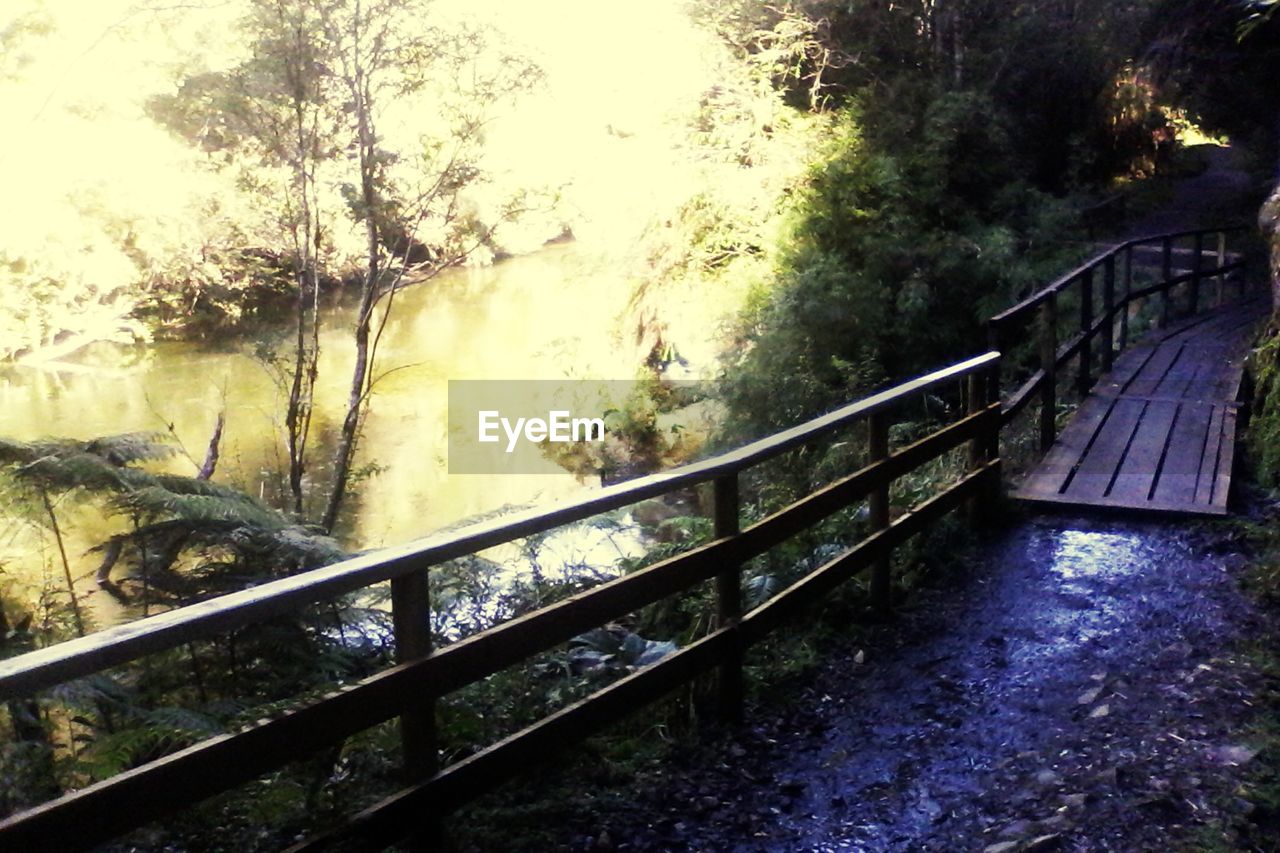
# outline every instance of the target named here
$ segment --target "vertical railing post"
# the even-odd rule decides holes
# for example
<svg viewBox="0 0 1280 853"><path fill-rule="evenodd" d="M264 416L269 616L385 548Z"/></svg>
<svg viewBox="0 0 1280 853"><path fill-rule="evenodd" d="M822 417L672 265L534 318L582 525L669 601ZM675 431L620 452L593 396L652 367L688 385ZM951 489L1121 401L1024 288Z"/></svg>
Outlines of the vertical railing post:
<svg viewBox="0 0 1280 853"><path fill-rule="evenodd" d="M1191 279L1189 293L1189 314L1194 314L1198 311L1198 307L1202 277L1204 245L1204 235L1203 231L1197 231L1194 236L1194 245L1192 261Z"/></svg>
<svg viewBox="0 0 1280 853"><path fill-rule="evenodd" d="M1244 298L1248 285L1248 280L1247 269L1243 266L1237 271L1238 293L1238 297L1242 299Z"/></svg>
<svg viewBox="0 0 1280 853"><path fill-rule="evenodd" d="M973 415L982 411L986 404L986 378L980 373L976 373L969 376L967 380L968 414ZM968 452L969 470L974 470L980 467L985 458L986 450L984 442L985 437L980 434L969 442Z"/></svg>
<svg viewBox="0 0 1280 853"><path fill-rule="evenodd" d="M1094 318L1093 291L1093 271L1091 267L1079 277L1080 303L1080 327L1081 337L1077 383L1077 389L1082 398L1087 395L1092 384L1091 370L1092 354L1092 329Z"/></svg>
<svg viewBox="0 0 1280 853"><path fill-rule="evenodd" d="M999 360L992 365L986 378L988 385L985 399L993 402L1001 399L1001 383L1002 379ZM987 338L988 350L994 352L1002 352L1002 337L998 325L992 321L988 321L987 328ZM993 441L989 450L993 457L999 455L999 430L997 429Z"/></svg>
<svg viewBox="0 0 1280 853"><path fill-rule="evenodd" d="M736 627L740 621L742 613L741 580L741 566L736 561L725 566L715 579L718 626L733 630L734 636L725 658L719 666L718 679L719 712L722 720L728 723L739 723L743 717L743 649ZM720 539L735 536L740 532L740 504L738 475L734 473L714 479L713 510L714 537Z"/></svg>
<svg viewBox="0 0 1280 853"><path fill-rule="evenodd" d="M1216 293L1216 305L1221 306L1225 301L1226 275L1222 270L1226 262L1226 231L1219 231L1217 234L1217 239L1216 262L1219 272L1217 276Z"/></svg>
<svg viewBox="0 0 1280 853"><path fill-rule="evenodd" d="M1161 304L1158 324L1159 328L1165 328L1170 320L1171 308L1171 288L1168 281L1172 278L1172 258L1173 242L1171 237L1164 237L1162 243L1162 258L1161 273L1163 286L1160 292Z"/></svg>
<svg viewBox="0 0 1280 853"><path fill-rule="evenodd" d="M1106 319L1102 329L1101 354L1101 371L1109 373L1113 365L1114 345L1115 305L1115 286L1116 280L1115 255L1111 254L1105 259L1103 286L1103 312Z"/></svg>
<svg viewBox="0 0 1280 853"><path fill-rule="evenodd" d="M1039 337L1040 363L1043 376L1041 391L1041 402L1039 440L1040 453L1046 453L1053 445L1056 435L1056 380L1057 331L1056 292L1050 292L1041 307Z"/></svg>
<svg viewBox="0 0 1280 853"><path fill-rule="evenodd" d="M391 582L393 629L396 646L396 659L399 664L423 658L431 652L429 577L428 570L424 568L393 578ZM423 700L400 716L400 725L405 774L412 781L420 781L435 774L438 769L435 699Z"/></svg>
<svg viewBox="0 0 1280 853"><path fill-rule="evenodd" d="M871 573L870 592L873 606L886 612L891 606L891 569L890 558L887 554L875 560ZM886 459L889 453L888 438L888 418L882 410L871 414L868 419L868 465ZM872 490L869 496L870 523L873 531L879 531L888 528L890 523L889 485L887 481Z"/></svg>
<svg viewBox="0 0 1280 853"><path fill-rule="evenodd" d="M1127 347L1129 328L1130 295L1132 291L1133 281L1133 244L1126 244L1125 268L1121 303L1123 308L1120 314L1120 335L1119 346L1122 351Z"/></svg>

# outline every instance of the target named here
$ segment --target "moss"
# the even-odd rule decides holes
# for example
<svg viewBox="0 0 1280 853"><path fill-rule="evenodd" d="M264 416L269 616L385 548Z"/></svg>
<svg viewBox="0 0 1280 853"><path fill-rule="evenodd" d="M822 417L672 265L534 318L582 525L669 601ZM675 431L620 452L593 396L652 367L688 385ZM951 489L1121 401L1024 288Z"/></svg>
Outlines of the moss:
<svg viewBox="0 0 1280 853"><path fill-rule="evenodd" d="M1254 475L1260 486L1275 487L1280 481L1280 338L1273 330L1251 358L1250 373L1255 390L1255 400L1248 441L1251 458L1255 467Z"/></svg>
<svg viewBox="0 0 1280 853"><path fill-rule="evenodd" d="M1274 487L1280 484L1280 340L1278 318L1274 317L1262 344L1251 357L1250 375L1255 391L1254 409L1249 436L1249 449L1256 468L1255 477L1262 486ZM1271 243L1270 264L1273 284L1280 281L1280 185L1259 212L1259 226Z"/></svg>

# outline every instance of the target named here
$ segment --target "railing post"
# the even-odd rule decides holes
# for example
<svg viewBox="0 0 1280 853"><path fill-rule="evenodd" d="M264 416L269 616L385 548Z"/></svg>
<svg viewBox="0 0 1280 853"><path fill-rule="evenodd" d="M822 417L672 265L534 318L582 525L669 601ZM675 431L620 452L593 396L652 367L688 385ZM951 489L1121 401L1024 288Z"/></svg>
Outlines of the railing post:
<svg viewBox="0 0 1280 853"><path fill-rule="evenodd" d="M741 566L734 561L717 574L715 581L718 627L733 629L735 638L730 644L725 658L718 668L718 700L721 719L728 723L739 723L743 717L743 649L736 629L742 614L741 581ZM734 473L714 479L713 510L714 537L720 539L735 536L740 532L740 504L738 475Z"/></svg>
<svg viewBox="0 0 1280 853"><path fill-rule="evenodd" d="M1079 278L1080 300L1080 326L1081 338L1077 382L1077 389L1082 398L1086 396L1092 384L1091 371L1092 349L1092 339L1091 328L1094 320L1093 307L1093 271L1091 267Z"/></svg>
<svg viewBox="0 0 1280 853"><path fill-rule="evenodd" d="M1160 313L1158 323L1159 328L1163 329L1168 325L1171 311L1171 289L1168 281L1172 278L1172 238L1165 236L1162 241L1162 288L1160 292L1161 302Z"/></svg>
<svg viewBox="0 0 1280 853"><path fill-rule="evenodd" d="M1221 306L1225 300L1226 273L1222 271L1226 261L1226 231L1219 231L1217 234L1217 242L1216 261L1219 271L1217 278L1216 306Z"/></svg>
<svg viewBox="0 0 1280 853"><path fill-rule="evenodd" d="M422 569L391 579L393 628L398 664L426 657L431 651L429 579L428 569ZM404 756L405 773L410 780L416 782L434 775L438 769L435 705L434 698L423 701L400 717L401 738Z"/></svg>
<svg viewBox="0 0 1280 853"><path fill-rule="evenodd" d="M1101 370L1105 373L1111 371L1113 364L1115 309L1115 283L1116 275L1114 254L1107 256L1104 266L1103 293L1103 310L1106 320L1102 329L1101 356Z"/></svg>
<svg viewBox="0 0 1280 853"><path fill-rule="evenodd" d="M871 569L870 592L873 606L886 612L891 606L891 570L890 557L886 555L876 560ZM888 421L884 412L875 412L868 417L868 464L888 458ZM888 528L890 521L889 496L890 492L889 483L885 482L871 491L869 498L869 511L872 530L878 531Z"/></svg>
<svg viewBox="0 0 1280 853"><path fill-rule="evenodd" d="M1125 269L1123 283L1122 310L1120 316L1120 335L1119 346L1122 351L1127 346L1129 327L1130 293L1132 293L1133 277L1133 245L1129 243L1126 247Z"/></svg>
<svg viewBox="0 0 1280 853"><path fill-rule="evenodd" d="M1198 307L1203 267L1204 235L1203 231L1197 231L1194 236L1194 249L1189 296L1189 314L1196 314Z"/></svg>
<svg viewBox="0 0 1280 853"><path fill-rule="evenodd" d="M986 397L985 377L980 374L971 374L967 380L967 391L968 401L967 414L972 415L977 414L985 407ZM979 435L969 442L968 453L969 471L974 470L981 466L986 454L985 436Z"/></svg>
<svg viewBox="0 0 1280 853"><path fill-rule="evenodd" d="M1001 399L1001 378L1000 361L996 361L992 366L986 378L988 385L985 399L993 402ZM1002 342L999 326L994 322L988 321L987 327L988 351L995 352L1002 352ZM1000 433L998 427L989 448L992 458L999 455L999 441Z"/></svg>
<svg viewBox="0 0 1280 853"><path fill-rule="evenodd" d="M1247 267L1243 266L1237 271L1238 291L1238 297L1243 300L1248 284Z"/></svg>
<svg viewBox="0 0 1280 853"><path fill-rule="evenodd" d="M1056 293L1051 292L1042 304L1040 320L1040 362L1043 375L1043 382L1041 390L1041 401L1039 447L1042 453L1048 452L1054 442L1056 435L1056 371L1057 331Z"/></svg>

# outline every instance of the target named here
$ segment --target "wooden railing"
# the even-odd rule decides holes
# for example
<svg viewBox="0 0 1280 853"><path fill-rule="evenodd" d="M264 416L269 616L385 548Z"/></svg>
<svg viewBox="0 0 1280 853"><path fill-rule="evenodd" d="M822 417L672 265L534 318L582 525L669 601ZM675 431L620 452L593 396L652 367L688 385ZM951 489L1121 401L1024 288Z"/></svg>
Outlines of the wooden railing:
<svg viewBox="0 0 1280 853"><path fill-rule="evenodd" d="M1006 353L1019 341L1036 341L1038 368L1004 399L1001 422L1008 423L1038 396L1040 403L1038 437L1039 452L1046 452L1056 439L1058 377L1073 358L1077 360L1075 384L1081 396L1087 393L1096 378L1094 353L1101 374L1110 370L1115 355L1129 344L1131 306L1154 297L1159 299L1157 324L1164 328L1176 313L1195 313L1201 306L1205 282L1216 285L1213 304L1221 304L1226 298L1228 275L1244 267L1244 257L1228 253L1228 236L1248 230L1243 225L1224 228L1201 229L1135 238L1105 249L1074 270L988 320L988 347ZM1159 269L1156 282L1135 288L1136 271L1145 266ZM1069 301L1077 313L1075 317L1064 317L1063 308ZM1176 289L1184 285L1183 305L1175 306ZM1214 260L1212 268L1205 265L1206 256ZM1189 265L1184 269L1174 264L1183 262ZM1238 281L1243 295L1244 277ZM1062 341L1064 324L1068 331Z"/></svg>
<svg viewBox="0 0 1280 853"><path fill-rule="evenodd" d="M0 849L38 850L88 847L246 782L308 753L399 716L406 771L418 782L354 817L341 831L298 845L298 849L322 848L340 839L375 845L397 842L430 815L441 815L526 768L530 763L583 738L709 670L716 669L720 708L730 720L741 715L743 650L867 568L873 601L888 601L890 557L896 547L966 502L981 503L999 488L999 429L1039 396L1041 449L1053 444L1058 375L1072 358L1080 358L1075 381L1083 392L1093 383L1095 340L1101 371L1128 342L1130 304L1158 296L1160 325L1174 314L1174 289L1186 284L1184 311L1197 310L1205 280L1214 279L1222 302L1228 274L1244 263L1227 254L1228 227L1134 239L1112 247L989 321L990 352L887 390L722 456L609 488L564 505L509 516L407 546L389 549L165 613L0 662L0 701L10 700L194 641L208 638L390 580L397 665L278 717L205 741L0 821ZM442 648L431 649L428 573L433 565L705 482L714 485L714 541ZM691 644L453 765L437 767L435 700L625 615L713 578L715 583L718 628ZM860 422L867 424L868 463L862 468L742 530L738 477L749 468ZM841 510L867 501L872 534L750 612L742 612L741 565ZM968 411L962 418L901 449L889 450L891 411L905 401L959 381L967 383ZM888 492L894 481L968 442L968 473L938 494L891 520ZM1035 320L1039 366L1004 402L999 401L1001 349L1026 339ZM1134 288L1141 254L1155 252L1160 272L1157 283ZM1079 318L1060 344L1061 308L1073 298ZM1189 260L1185 273L1174 267L1175 258Z"/></svg>
<svg viewBox="0 0 1280 853"><path fill-rule="evenodd" d="M422 824L425 815L439 815L510 777L533 761L589 735L708 670L716 669L720 706L729 719L741 714L743 650L868 567L873 597L884 604L890 588L889 557L897 547L967 501L979 505L998 489L1000 406L993 395L1000 354L989 352L843 407L815 420L715 458L610 488L561 506L514 515L407 546L371 554L137 621L0 662L0 701L10 700L167 649L210 637L390 580L398 664L282 715L199 743L0 821L0 849L33 851L89 847L399 716L406 768L416 783L357 816L336 836L375 845L395 842ZM433 565L703 482L714 484L714 541L434 651L430 646L428 572ZM717 629L656 662L453 765L438 769L435 724L436 699L711 578L716 583ZM868 464L744 529L740 529L739 476L760 463L861 422L867 425ZM741 565L822 520L863 500L869 503L871 535L748 613L742 612ZM968 410L958 420L903 448L889 450L891 411L906 401L961 381L967 385ZM939 493L891 521L888 491L895 480L968 443L968 473ZM335 835L301 844L299 849L328 846Z"/></svg>

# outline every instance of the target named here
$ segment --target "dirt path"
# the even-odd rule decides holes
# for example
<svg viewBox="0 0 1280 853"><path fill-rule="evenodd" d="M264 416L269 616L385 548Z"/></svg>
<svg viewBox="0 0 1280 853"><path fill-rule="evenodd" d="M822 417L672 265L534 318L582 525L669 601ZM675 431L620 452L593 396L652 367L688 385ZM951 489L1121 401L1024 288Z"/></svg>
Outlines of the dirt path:
<svg viewBox="0 0 1280 853"><path fill-rule="evenodd" d="M1202 146L1208 161L1208 168L1200 174L1180 180L1173 188L1172 198L1158 210L1130 224L1123 237L1138 237L1166 232L1206 227L1238 219L1242 200L1251 199L1257 194L1256 180L1242 168L1242 154L1232 147Z"/></svg>
<svg viewBox="0 0 1280 853"><path fill-rule="evenodd" d="M833 650L828 664L788 711L769 718L722 744L726 762L674 768L637 799L612 809L596 833L576 833L569 845L578 849L747 851L766 850L1167 850L1175 843L1226 841L1214 825L1245 806L1234 792L1254 753L1242 733L1255 711L1250 704L1262 677L1234 655L1240 639L1270 630L1239 589L1236 576L1245 563L1231 540L1183 525L1113 524L1043 519L1020 523L983 548L968 574L920 594L901 616L861 647Z"/></svg>

